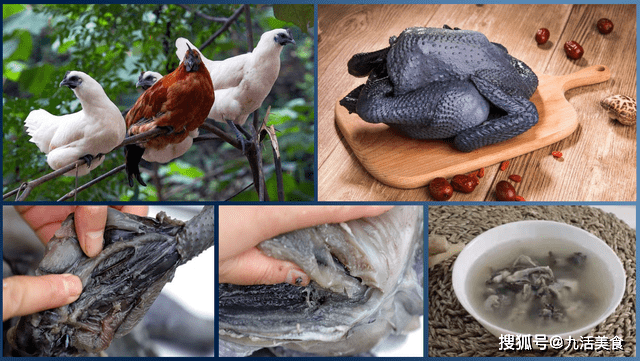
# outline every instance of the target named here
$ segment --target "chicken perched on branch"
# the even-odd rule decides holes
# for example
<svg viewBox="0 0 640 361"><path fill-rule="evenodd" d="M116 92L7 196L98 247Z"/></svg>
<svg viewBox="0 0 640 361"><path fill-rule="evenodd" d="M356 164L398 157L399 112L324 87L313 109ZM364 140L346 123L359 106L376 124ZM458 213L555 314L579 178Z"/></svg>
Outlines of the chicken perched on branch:
<svg viewBox="0 0 640 361"><path fill-rule="evenodd" d="M31 137L30 141L36 144L41 151L47 154L47 162L52 169L56 170L68 165L80 159L84 159L87 163L74 170L64 174L70 176L85 175L105 161L103 155L111 151L124 140L126 131L124 119L116 105L110 100L100 84L84 72L76 71L68 71L60 84L71 88L82 105L82 110L76 113L59 116L53 115L43 109L32 111L25 120L25 125L27 132Z"/></svg>
<svg viewBox="0 0 640 361"><path fill-rule="evenodd" d="M141 87L145 91L151 87L156 82L163 77L160 73L155 72L151 71L142 71L136 83L136 88ZM132 106L122 112L124 118L132 108Z"/></svg>
<svg viewBox="0 0 640 361"><path fill-rule="evenodd" d="M241 143L244 151L246 150L246 143L251 137L242 127L249 115L258 109L271 90L279 74L280 68L280 54L284 46L289 43L296 44L289 29L276 29L264 33L254 50L249 53L233 57L220 61L213 61L203 57L203 61L209 71L215 92L216 101L210 111L208 117L220 122L226 122L233 130L236 136ZM183 61L184 51L190 47L196 49L185 37L176 39L177 56ZM247 139L243 138L240 132L242 130Z"/></svg>
<svg viewBox="0 0 640 361"><path fill-rule="evenodd" d="M149 162L166 163L183 155L191 148L194 139L198 137L200 132L196 129L188 133L190 134L181 142L176 144L168 144L163 148L159 149L153 148L147 148L141 158ZM141 73L135 87L140 87L145 91L155 84L159 80L163 77L161 74L153 71L147 71Z"/></svg>
<svg viewBox="0 0 640 361"><path fill-rule="evenodd" d="M185 50L184 59L175 71L160 79L140 96L126 117L126 122L129 136L139 134L157 128L165 128L169 130L168 134L158 136L140 144L133 144L125 146L126 169L129 185L133 186L133 176L137 179L140 184L146 185L140 174L139 161L147 152L162 151L169 146L182 143L187 138L203 124L214 101L214 91L208 69L202 63L201 55L198 50L189 48Z"/></svg>

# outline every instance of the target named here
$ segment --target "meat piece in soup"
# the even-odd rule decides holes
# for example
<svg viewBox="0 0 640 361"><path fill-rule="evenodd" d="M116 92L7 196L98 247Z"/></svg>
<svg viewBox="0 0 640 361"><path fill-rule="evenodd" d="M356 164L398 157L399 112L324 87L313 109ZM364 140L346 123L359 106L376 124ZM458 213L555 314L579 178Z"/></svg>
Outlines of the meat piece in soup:
<svg viewBox="0 0 640 361"><path fill-rule="evenodd" d="M476 303L478 310L488 319L497 325L514 332L535 334L544 333L561 333L592 322L600 313L605 304L602 295L606 295L606 287L612 285L604 279L608 274L598 262L597 257L590 257L584 252L550 251L546 254L524 251L514 254L513 249L509 254L508 263L494 259L489 260L483 265L474 265L475 271L470 279L469 287L472 301Z"/></svg>

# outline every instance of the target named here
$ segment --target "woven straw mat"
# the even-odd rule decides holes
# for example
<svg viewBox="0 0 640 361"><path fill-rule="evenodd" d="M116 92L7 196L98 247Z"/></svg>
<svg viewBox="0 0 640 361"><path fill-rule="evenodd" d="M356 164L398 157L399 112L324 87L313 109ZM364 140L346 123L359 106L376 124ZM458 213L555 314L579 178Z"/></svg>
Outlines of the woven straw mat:
<svg viewBox="0 0 640 361"><path fill-rule="evenodd" d="M432 357L477 356L635 356L636 334L635 296L636 284L636 231L614 216L599 209L583 206L429 206L429 235L441 235L446 237L450 243L467 243L483 232L502 224L523 220L548 220L566 223L586 230L603 240L617 253L623 263L627 278L626 290L621 303L613 314L595 328L589 335L612 337L616 335L623 339L623 351L610 351L602 350L594 351L554 349L549 348L545 351L500 351L498 338L488 332L462 307L455 295L452 285L452 269L456 256L448 259L429 270L428 298L429 302L428 323L428 355Z"/></svg>

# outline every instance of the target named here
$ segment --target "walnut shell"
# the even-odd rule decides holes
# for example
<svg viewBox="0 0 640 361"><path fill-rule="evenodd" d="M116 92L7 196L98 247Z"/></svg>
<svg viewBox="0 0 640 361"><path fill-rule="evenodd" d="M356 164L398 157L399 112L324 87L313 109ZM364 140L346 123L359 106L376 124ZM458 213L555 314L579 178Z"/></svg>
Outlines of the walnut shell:
<svg viewBox="0 0 640 361"><path fill-rule="evenodd" d="M600 103L603 108L607 110L610 117L617 120L624 125L636 125L636 99L622 95L613 95L602 100Z"/></svg>

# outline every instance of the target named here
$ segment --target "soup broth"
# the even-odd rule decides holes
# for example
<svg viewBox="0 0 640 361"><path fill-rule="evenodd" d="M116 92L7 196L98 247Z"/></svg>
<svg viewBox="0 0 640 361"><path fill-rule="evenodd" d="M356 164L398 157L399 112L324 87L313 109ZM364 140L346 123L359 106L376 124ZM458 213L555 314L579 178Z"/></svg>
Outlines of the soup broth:
<svg viewBox="0 0 640 361"><path fill-rule="evenodd" d="M486 319L505 329L522 334L559 334L585 326L594 321L604 312L613 291L612 277L603 263L595 254L577 245L559 245L556 240L550 239L543 242L536 241L536 247L532 248L529 241L515 242L507 248L494 249L481 257L471 268L466 287L474 308Z"/></svg>

